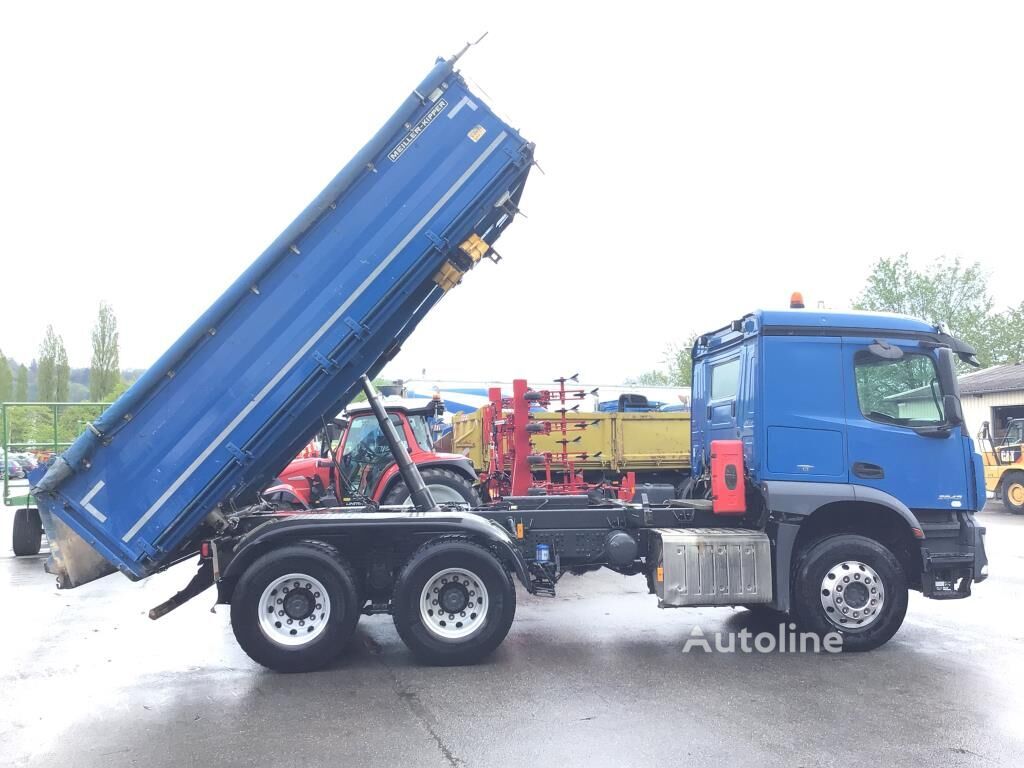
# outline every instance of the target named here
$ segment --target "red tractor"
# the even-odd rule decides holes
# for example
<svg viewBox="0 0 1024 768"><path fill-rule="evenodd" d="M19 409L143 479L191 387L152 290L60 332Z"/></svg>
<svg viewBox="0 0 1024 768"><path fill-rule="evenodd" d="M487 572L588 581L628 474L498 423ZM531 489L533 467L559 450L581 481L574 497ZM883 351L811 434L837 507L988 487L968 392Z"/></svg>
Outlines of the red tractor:
<svg viewBox="0 0 1024 768"><path fill-rule="evenodd" d="M329 434L321 434L319 457L295 458L278 476L277 483L264 492L264 498L279 505L290 505L299 510L326 504L334 506L349 499L369 499L381 505L411 505L410 496L379 425L366 402L350 405L345 414L330 425ZM477 488L477 475L470 461L462 455L436 452L430 423L445 411L441 400L410 400L391 398L384 400L386 410L436 502L479 506L481 501Z"/></svg>

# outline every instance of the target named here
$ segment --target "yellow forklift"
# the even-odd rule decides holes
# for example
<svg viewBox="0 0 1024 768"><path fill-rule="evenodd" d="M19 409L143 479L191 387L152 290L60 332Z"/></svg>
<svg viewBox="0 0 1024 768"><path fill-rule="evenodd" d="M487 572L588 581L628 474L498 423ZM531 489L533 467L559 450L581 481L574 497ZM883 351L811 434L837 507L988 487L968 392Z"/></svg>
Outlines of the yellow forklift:
<svg viewBox="0 0 1024 768"><path fill-rule="evenodd" d="M989 422L984 422L978 437L978 446L983 459L986 490L1001 499L1006 509L1013 514L1024 514L1024 443L1024 418L1013 418L1007 422L1005 434L997 441L993 438Z"/></svg>

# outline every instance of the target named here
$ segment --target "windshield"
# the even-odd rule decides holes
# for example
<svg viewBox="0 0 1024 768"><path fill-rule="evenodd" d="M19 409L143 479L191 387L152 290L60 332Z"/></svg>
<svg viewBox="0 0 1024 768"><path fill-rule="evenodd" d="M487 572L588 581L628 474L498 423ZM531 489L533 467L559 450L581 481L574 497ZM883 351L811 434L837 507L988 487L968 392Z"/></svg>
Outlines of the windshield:
<svg viewBox="0 0 1024 768"><path fill-rule="evenodd" d="M904 426L938 426L946 423L942 403L942 393L934 361L927 354L907 353L897 359L882 359L865 350L855 355L855 374L858 400L861 412L866 418L876 421Z"/></svg>
<svg viewBox="0 0 1024 768"><path fill-rule="evenodd" d="M1024 443L1024 420L1013 420L1007 425L1007 430L1001 443L1003 445L1016 445Z"/></svg>

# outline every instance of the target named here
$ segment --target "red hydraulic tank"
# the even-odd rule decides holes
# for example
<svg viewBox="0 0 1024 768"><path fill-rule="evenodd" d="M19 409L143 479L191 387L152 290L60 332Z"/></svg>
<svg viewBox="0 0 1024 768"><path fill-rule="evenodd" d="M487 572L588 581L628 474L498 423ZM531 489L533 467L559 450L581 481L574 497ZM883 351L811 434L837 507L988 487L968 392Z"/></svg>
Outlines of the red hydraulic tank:
<svg viewBox="0 0 1024 768"><path fill-rule="evenodd" d="M711 445L711 467L712 509L715 514L730 515L743 514L746 510L743 453L743 445L741 440L712 440Z"/></svg>

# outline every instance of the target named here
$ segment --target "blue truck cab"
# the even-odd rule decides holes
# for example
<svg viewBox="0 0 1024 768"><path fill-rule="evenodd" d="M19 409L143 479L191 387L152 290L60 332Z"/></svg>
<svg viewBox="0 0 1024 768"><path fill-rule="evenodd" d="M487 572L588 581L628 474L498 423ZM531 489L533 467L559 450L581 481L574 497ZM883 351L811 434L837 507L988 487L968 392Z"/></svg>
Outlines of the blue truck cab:
<svg viewBox="0 0 1024 768"><path fill-rule="evenodd" d="M973 361L974 351L942 327L895 314L794 309L755 311L721 329L698 338L693 349L693 423L692 460L696 479L708 475L712 440L742 440L744 467L754 506L761 508L780 563L787 563L813 539L845 533L863 534L883 543L898 557L909 586L935 598L966 597L972 585L988 575L981 529L973 516L985 502L981 460L963 423L954 361ZM776 607L788 611L790 568L776 567Z"/></svg>

